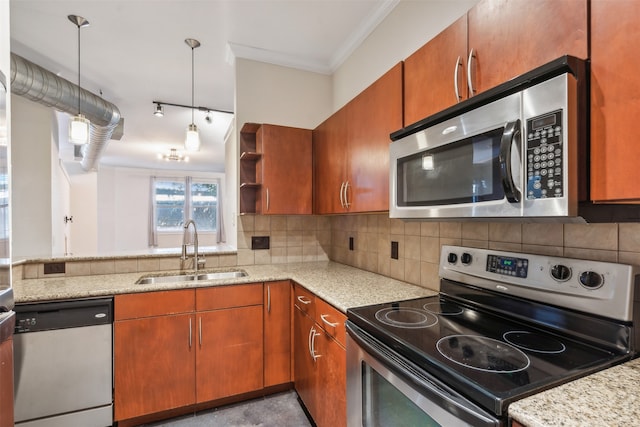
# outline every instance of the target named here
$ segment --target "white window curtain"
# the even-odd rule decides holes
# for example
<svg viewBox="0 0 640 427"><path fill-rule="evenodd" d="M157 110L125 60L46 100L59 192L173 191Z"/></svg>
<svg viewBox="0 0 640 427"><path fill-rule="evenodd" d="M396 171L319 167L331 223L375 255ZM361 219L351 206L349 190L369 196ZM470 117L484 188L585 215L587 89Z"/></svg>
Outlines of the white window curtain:
<svg viewBox="0 0 640 427"><path fill-rule="evenodd" d="M156 221L157 217L155 196L156 176L151 176L150 180L149 203L149 211L148 234L148 243L149 247L158 247L158 239L156 227Z"/></svg>
<svg viewBox="0 0 640 427"><path fill-rule="evenodd" d="M220 180L217 180L217 193L218 197L217 204L217 220L216 239L216 243L226 243L226 236L224 224L223 214L224 210L223 201L224 200L222 186Z"/></svg>

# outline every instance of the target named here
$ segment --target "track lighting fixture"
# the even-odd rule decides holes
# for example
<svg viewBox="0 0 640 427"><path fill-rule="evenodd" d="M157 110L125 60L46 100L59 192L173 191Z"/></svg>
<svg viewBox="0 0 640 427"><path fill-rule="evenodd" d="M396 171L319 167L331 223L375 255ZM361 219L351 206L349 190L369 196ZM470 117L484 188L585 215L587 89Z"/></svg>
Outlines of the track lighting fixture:
<svg viewBox="0 0 640 427"><path fill-rule="evenodd" d="M164 115L164 109L161 103L154 103L155 105L154 111L154 115L157 117L163 117Z"/></svg>

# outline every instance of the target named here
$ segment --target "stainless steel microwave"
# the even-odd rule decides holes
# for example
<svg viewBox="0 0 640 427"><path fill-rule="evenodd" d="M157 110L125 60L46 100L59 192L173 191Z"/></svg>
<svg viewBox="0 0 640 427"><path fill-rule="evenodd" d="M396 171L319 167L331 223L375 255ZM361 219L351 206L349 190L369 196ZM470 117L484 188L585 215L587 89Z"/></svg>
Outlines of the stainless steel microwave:
<svg viewBox="0 0 640 427"><path fill-rule="evenodd" d="M576 217L579 201L584 195L586 182L585 175L587 110L586 63L573 57L563 57L542 67L392 134L390 149L390 218L401 218L539 218Z"/></svg>

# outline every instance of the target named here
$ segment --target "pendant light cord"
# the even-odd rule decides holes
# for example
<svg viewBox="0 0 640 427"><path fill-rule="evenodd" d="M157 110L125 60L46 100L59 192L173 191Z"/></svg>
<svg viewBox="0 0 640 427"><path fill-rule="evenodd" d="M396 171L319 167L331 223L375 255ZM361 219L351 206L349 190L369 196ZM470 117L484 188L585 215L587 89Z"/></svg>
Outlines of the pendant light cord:
<svg viewBox="0 0 640 427"><path fill-rule="evenodd" d="M78 115L82 114L81 113L81 111L80 104L81 106L80 98L81 92L80 94L81 89L80 78L81 74L80 72L80 68L81 60L80 62L81 48L80 44L81 42L80 32L81 28L80 25L77 25L78 31Z"/></svg>
<svg viewBox="0 0 640 427"><path fill-rule="evenodd" d="M192 126L194 123L194 47L191 47L192 55L192 102Z"/></svg>

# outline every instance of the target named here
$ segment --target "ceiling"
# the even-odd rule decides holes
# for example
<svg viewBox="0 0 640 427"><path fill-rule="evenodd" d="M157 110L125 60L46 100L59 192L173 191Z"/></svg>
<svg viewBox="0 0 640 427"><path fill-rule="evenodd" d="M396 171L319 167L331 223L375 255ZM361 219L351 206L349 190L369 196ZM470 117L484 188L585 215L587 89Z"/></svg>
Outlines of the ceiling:
<svg viewBox="0 0 640 427"><path fill-rule="evenodd" d="M186 128L191 121L191 108L165 106L164 117L154 117L152 100L191 106L191 49L183 40L195 37L202 45L194 51L195 105L226 111L234 110L234 58L241 57L323 73L331 74L393 8L398 0L83 0L11 0L11 51L77 84L77 27L66 18L70 14L82 15L91 25L81 29L81 86L115 104L124 118L124 136L119 140L111 140L100 161L100 165L224 172L224 138L232 119L232 114L214 113L212 124L207 123L203 112L195 111L195 123L200 131L202 147L199 152L189 154L189 163L168 162L158 159L157 154L173 148L182 150Z"/></svg>

